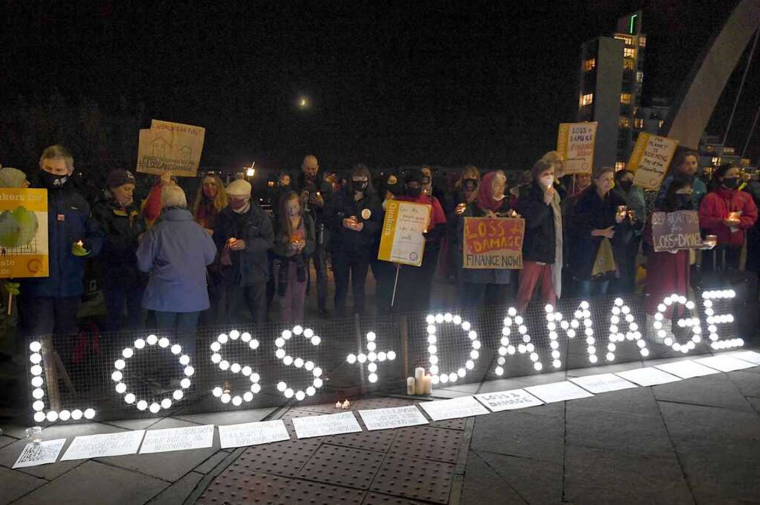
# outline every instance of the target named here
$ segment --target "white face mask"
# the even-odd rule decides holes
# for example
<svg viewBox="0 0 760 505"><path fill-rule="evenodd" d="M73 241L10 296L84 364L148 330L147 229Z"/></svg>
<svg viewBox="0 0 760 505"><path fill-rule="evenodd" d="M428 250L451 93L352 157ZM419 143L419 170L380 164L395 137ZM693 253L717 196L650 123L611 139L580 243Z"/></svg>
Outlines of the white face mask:
<svg viewBox="0 0 760 505"><path fill-rule="evenodd" d="M544 176L539 179L540 184L545 188L548 188L552 186L554 181L554 177L552 176Z"/></svg>

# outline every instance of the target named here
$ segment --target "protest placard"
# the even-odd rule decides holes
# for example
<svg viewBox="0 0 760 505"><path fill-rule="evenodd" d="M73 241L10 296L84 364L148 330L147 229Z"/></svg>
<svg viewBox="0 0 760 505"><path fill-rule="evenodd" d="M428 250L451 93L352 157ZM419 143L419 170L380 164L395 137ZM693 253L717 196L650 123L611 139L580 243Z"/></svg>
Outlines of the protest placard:
<svg viewBox="0 0 760 505"><path fill-rule="evenodd" d="M634 184L648 190L658 190L666 174L678 144L678 141L664 137L641 132L634 147L626 168L634 173Z"/></svg>
<svg viewBox="0 0 760 505"><path fill-rule="evenodd" d="M205 425L182 428L175 428L156 430L151 430L146 432L140 452L140 454L146 454L197 449L209 448L213 446L214 425Z"/></svg>
<svg viewBox="0 0 760 505"><path fill-rule="evenodd" d="M652 228L653 240L655 252L695 249L701 249L703 244L701 238L698 213L697 211L678 211L669 213L663 212L654 212L652 215Z"/></svg>
<svg viewBox="0 0 760 505"><path fill-rule="evenodd" d="M597 122L586 122L584 123L561 123L558 131L557 146L557 150L565 161L565 174L588 173L592 171Z"/></svg>
<svg viewBox="0 0 760 505"><path fill-rule="evenodd" d="M352 411L343 413L309 417L302 417L291 419L298 439L327 436L332 435L361 432L362 430L355 417Z"/></svg>
<svg viewBox="0 0 760 505"><path fill-rule="evenodd" d="M431 206L426 204L411 203L392 200L388 202L381 237L378 259L406 265L421 266L425 244L425 239L424 235L430 222Z"/></svg>
<svg viewBox="0 0 760 505"><path fill-rule="evenodd" d="M465 217L463 231L463 267L467 269L522 269L522 245L525 228L525 221L521 218L475 218Z"/></svg>
<svg viewBox="0 0 760 505"><path fill-rule="evenodd" d="M49 273L48 256L48 222L47 189L0 189L0 278L48 277Z"/></svg>
<svg viewBox="0 0 760 505"><path fill-rule="evenodd" d="M58 439L36 443L29 443L26 445L13 466L14 469L19 468L23 468L55 463L60 452L66 442L66 439Z"/></svg>
<svg viewBox="0 0 760 505"><path fill-rule="evenodd" d="M167 171L177 176L192 177L196 175L199 165L205 137L205 129L201 127L163 121L153 120L150 129L140 129L137 165L137 172L160 175Z"/></svg>

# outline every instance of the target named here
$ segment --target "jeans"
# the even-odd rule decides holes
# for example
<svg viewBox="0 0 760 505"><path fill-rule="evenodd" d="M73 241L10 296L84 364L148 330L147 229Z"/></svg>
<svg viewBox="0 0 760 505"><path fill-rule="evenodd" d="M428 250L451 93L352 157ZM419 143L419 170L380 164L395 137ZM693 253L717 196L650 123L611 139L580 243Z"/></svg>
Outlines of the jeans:
<svg viewBox="0 0 760 505"><path fill-rule="evenodd" d="M461 307L478 307L486 305L507 304L511 298L511 286L508 284L497 284L481 283L461 282L459 305Z"/></svg>
<svg viewBox="0 0 760 505"><path fill-rule="evenodd" d="M335 309L338 317L345 317L347 313L347 302L349 279L351 282L353 299L354 303L354 312L360 314L364 313L366 279L369 267L370 257L368 253L370 249L362 250L341 248L333 251L333 267L336 287L335 298Z"/></svg>
<svg viewBox="0 0 760 505"><path fill-rule="evenodd" d="M182 352L191 358L191 363L198 363L195 361L196 333L200 312L186 312L182 313L174 312L166 312L156 311L155 314L157 326L159 330L167 332L173 336L169 339L174 343L179 343L182 348Z"/></svg>
<svg viewBox="0 0 760 505"><path fill-rule="evenodd" d="M104 324L104 331L118 331L126 326L131 330L138 330L144 328L145 316L145 312L141 305L144 289L141 285L127 287L117 286L111 286L103 288L103 292L107 309L107 318ZM126 319L124 310L126 304Z"/></svg>
<svg viewBox="0 0 760 505"><path fill-rule="evenodd" d="M584 299L603 296L607 294L610 283L609 280L600 281L594 280L576 280L575 296L579 298L584 298Z"/></svg>
<svg viewBox="0 0 760 505"><path fill-rule="evenodd" d="M275 276L278 293L280 290L281 269L287 269L285 290L279 297L281 317L282 323L292 323L303 322L307 282L306 279L299 283L297 272L299 267L295 261L281 261L276 264L275 271Z"/></svg>
<svg viewBox="0 0 760 505"><path fill-rule="evenodd" d="M264 281L245 286L241 286L229 285L224 288L224 322L229 325L241 324L240 314L244 309L248 309L253 317L253 322L257 324L262 324L267 322L267 283Z"/></svg>
<svg viewBox="0 0 760 505"><path fill-rule="evenodd" d="M22 335L34 337L51 334L57 342L63 343L68 338L77 333L78 326L77 313L81 300L81 296L59 298L47 297L37 297L25 296L22 292L18 300L18 307L22 325Z"/></svg>

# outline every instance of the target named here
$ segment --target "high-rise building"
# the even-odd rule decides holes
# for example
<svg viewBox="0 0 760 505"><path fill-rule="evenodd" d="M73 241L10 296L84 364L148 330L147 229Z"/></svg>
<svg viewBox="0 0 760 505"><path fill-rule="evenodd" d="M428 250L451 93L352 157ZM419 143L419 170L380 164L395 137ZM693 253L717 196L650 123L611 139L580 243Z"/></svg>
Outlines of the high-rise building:
<svg viewBox="0 0 760 505"><path fill-rule="evenodd" d="M582 44L580 75L578 121L598 121L597 138L593 166L614 166L617 170L624 167L640 131L645 131L645 119L642 114L641 103L644 75L644 56L646 45L646 36L642 31L642 13L638 11L618 20L617 31L610 36L600 36Z"/></svg>

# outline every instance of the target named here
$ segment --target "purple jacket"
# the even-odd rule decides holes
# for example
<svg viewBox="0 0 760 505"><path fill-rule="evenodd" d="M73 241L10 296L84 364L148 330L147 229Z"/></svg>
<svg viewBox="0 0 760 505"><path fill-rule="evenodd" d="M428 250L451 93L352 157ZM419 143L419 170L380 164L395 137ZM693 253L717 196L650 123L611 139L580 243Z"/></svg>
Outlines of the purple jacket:
<svg viewBox="0 0 760 505"><path fill-rule="evenodd" d="M191 213L185 209L175 208L164 211L154 225L145 235L136 253L139 270L150 273L149 281L141 303L144 309L165 312L193 312L205 310L210 307L206 279L206 266L214 261L216 254L216 247L210 236L194 221Z"/></svg>

